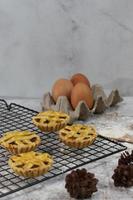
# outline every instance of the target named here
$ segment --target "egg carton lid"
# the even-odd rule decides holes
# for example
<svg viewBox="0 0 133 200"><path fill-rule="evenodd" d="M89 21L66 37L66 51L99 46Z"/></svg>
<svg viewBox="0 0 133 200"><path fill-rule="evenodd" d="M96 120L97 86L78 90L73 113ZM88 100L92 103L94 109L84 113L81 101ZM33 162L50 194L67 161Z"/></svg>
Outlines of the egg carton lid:
<svg viewBox="0 0 133 200"><path fill-rule="evenodd" d="M90 110L87 105L84 101L80 101L74 111L71 105L71 104L66 96L62 96L58 97L57 102L55 103L50 93L51 92L48 92L44 94L42 102L41 101L42 109L43 111L50 110L61 111L67 113L71 118L70 122L71 121L72 122L75 120L86 120L88 117L93 115L94 114L98 114L102 113L108 108L114 106L118 103L122 101L123 101L123 99L120 95L118 90L116 89L111 91L111 93L107 96L104 91L101 85L97 84L96 84L92 86L92 92L94 100L94 104L92 109Z"/></svg>

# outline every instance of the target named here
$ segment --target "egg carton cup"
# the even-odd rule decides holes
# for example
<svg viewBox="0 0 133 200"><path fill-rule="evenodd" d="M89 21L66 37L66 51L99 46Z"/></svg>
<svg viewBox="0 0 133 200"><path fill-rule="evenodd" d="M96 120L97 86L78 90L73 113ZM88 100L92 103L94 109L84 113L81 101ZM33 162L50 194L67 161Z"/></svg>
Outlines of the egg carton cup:
<svg viewBox="0 0 133 200"><path fill-rule="evenodd" d="M71 104L66 96L62 96L58 97L57 102L55 103L50 93L49 92L45 94L44 94L42 103L41 103L43 112L44 111L49 110L61 111L66 113L70 115L71 120L69 121L73 122L75 120L86 120L86 119L94 114L100 114L104 112L107 108L115 106L115 105L123 100L119 93L120 92L116 89L111 91L111 92L107 98L107 96L101 86L97 84L96 84L92 86L92 92L94 100L94 104L92 109L90 110L84 101L80 101L74 111L71 105Z"/></svg>

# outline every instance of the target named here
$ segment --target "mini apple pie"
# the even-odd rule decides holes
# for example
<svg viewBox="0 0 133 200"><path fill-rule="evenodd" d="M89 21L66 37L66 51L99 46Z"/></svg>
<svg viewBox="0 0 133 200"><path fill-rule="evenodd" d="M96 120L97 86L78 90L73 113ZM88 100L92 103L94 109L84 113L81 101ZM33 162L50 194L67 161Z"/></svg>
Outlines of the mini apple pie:
<svg viewBox="0 0 133 200"><path fill-rule="evenodd" d="M26 177L36 177L48 172L48 170L52 167L53 161L53 160L52 156L47 153L43 153L35 152L31 151L31 152L24 153L16 155L11 156L8 162L9 165L12 170L18 175Z"/></svg>
<svg viewBox="0 0 133 200"><path fill-rule="evenodd" d="M68 146L78 148L83 148L88 146L92 144L96 138L97 135L96 132L95 128L89 125L75 124L71 125L64 126L66 127L62 129L59 132L59 136L61 141Z"/></svg>
<svg viewBox="0 0 133 200"><path fill-rule="evenodd" d="M35 149L40 143L40 137L33 132L27 131L28 130L24 131L19 131L15 130L15 131L8 132L4 134L2 138L0 138L0 146L4 147L6 149L10 152L14 154L17 154L31 151Z"/></svg>
<svg viewBox="0 0 133 200"><path fill-rule="evenodd" d="M64 127L65 127L67 123L68 123L70 119L69 115L66 114L61 112L58 112L50 110L50 111L41 112L37 115L32 118L33 123L42 131L47 132L53 132L59 130Z"/></svg>

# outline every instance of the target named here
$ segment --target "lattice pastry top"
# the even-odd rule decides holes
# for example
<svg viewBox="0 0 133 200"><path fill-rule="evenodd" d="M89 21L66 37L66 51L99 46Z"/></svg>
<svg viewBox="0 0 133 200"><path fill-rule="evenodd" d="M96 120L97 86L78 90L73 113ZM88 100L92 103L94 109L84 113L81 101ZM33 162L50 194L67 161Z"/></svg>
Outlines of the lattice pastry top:
<svg viewBox="0 0 133 200"><path fill-rule="evenodd" d="M53 163L53 159L52 156L47 153L33 152L32 150L31 152L19 154L18 155L14 155L11 157L10 158L8 163L11 168L13 169L16 174L26 177L34 177L39 176L47 172L51 167Z"/></svg>
<svg viewBox="0 0 133 200"><path fill-rule="evenodd" d="M21 153L28 152L35 149L40 143L40 137L33 132L27 131L28 130L24 131L19 131L15 130L15 131L8 132L4 134L2 138L0 140L0 145L6 149L10 152L16 154Z"/></svg>
<svg viewBox="0 0 133 200"><path fill-rule="evenodd" d="M50 111L41 112L32 118L33 123L37 126L40 130L48 132L52 131L56 131L62 128L68 123L70 119L69 115L65 114L67 113L58 112L50 110Z"/></svg>
<svg viewBox="0 0 133 200"><path fill-rule="evenodd" d="M71 147L82 148L92 144L96 137L97 136L95 128L89 125L78 124L74 124L72 125L68 125L64 128L59 131L59 136L62 142L63 142L67 145Z"/></svg>

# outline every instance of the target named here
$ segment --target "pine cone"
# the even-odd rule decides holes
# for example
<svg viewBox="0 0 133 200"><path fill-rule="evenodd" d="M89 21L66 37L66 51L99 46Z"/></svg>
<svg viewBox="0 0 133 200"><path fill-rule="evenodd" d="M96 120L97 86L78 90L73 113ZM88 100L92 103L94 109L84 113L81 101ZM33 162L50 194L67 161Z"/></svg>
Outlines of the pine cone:
<svg viewBox="0 0 133 200"><path fill-rule="evenodd" d="M114 180L114 185L117 186L121 186L128 187L133 186L133 150L130 155L129 152L126 151L125 153L121 154L121 156L119 160L118 161L118 165L116 169L115 168L114 173L112 177Z"/></svg>
<svg viewBox="0 0 133 200"><path fill-rule="evenodd" d="M94 174L87 172L86 169L76 169L78 170L74 170L69 174L67 175L65 180L66 182L65 187L70 194L71 197L78 199L84 198L88 198L92 196L93 192L96 192L97 190L96 185L98 181L95 177Z"/></svg>

